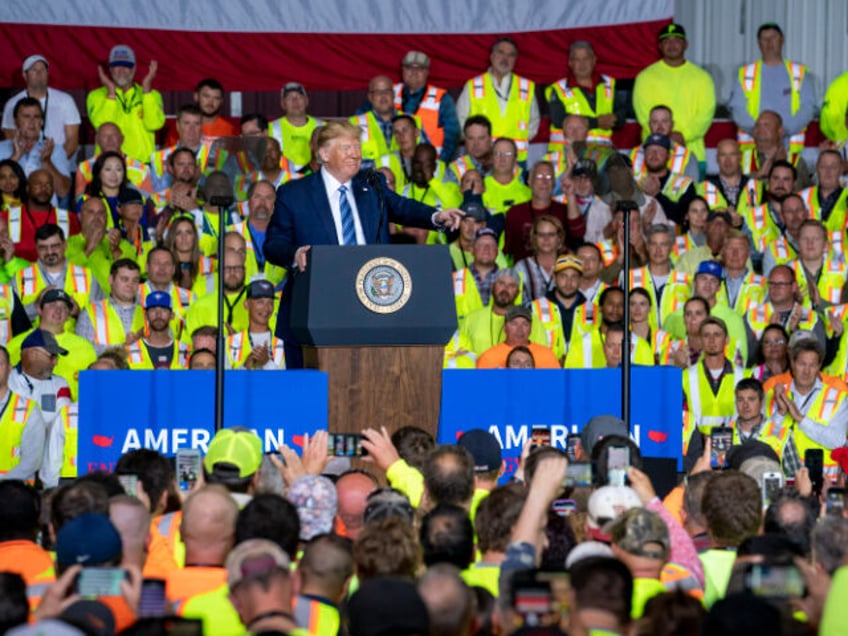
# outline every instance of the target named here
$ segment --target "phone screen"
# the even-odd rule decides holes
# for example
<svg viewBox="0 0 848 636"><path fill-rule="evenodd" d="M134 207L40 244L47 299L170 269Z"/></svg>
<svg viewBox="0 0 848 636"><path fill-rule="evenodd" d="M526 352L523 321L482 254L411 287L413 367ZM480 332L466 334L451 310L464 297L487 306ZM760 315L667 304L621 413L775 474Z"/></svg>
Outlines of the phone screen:
<svg viewBox="0 0 848 636"><path fill-rule="evenodd" d="M714 430L710 433L711 449L711 467L714 469L724 469L727 465L727 455L732 443L732 430L725 428L719 428Z"/></svg>
<svg viewBox="0 0 848 636"><path fill-rule="evenodd" d="M795 565L787 564L752 564L747 574L746 581L747 587L754 595L772 598L799 598L803 596L805 591L803 576Z"/></svg>
<svg viewBox="0 0 848 636"><path fill-rule="evenodd" d="M142 583L139 606L139 617L144 618L152 618L165 616L167 604L165 594L165 579L145 578Z"/></svg>
<svg viewBox="0 0 848 636"><path fill-rule="evenodd" d="M328 455L338 457L356 457L367 456L367 451L362 445L363 436L361 434L349 433L328 434Z"/></svg>
<svg viewBox="0 0 848 636"><path fill-rule="evenodd" d="M845 505L845 488L830 487L827 492L826 505L826 510L828 515L839 516L839 517L843 516Z"/></svg>
<svg viewBox="0 0 848 636"><path fill-rule="evenodd" d="M564 487L590 487L592 484L592 466L590 462L572 462L567 465Z"/></svg>
<svg viewBox="0 0 848 636"><path fill-rule="evenodd" d="M761 488L763 499L763 508L766 509L778 498L783 485L782 473L772 472L768 472L763 475Z"/></svg>
<svg viewBox="0 0 848 636"><path fill-rule="evenodd" d="M199 450L195 449L178 449L176 455L176 472L180 490L187 493L194 485L198 479L201 472L201 458Z"/></svg>
<svg viewBox="0 0 848 636"><path fill-rule="evenodd" d="M76 592L81 596L90 598L112 596L121 596L121 581L126 579L126 571L120 568L103 568L93 567L82 569L76 578L75 584Z"/></svg>
<svg viewBox="0 0 848 636"><path fill-rule="evenodd" d="M569 462L573 462L577 461L577 456L578 448L582 446L581 436L576 434L572 434L567 437L567 442L566 451Z"/></svg>
<svg viewBox="0 0 848 636"><path fill-rule="evenodd" d="M812 483L814 492L821 493L823 485L823 449L806 449L804 457L804 464L807 468L809 472L809 476Z"/></svg>
<svg viewBox="0 0 848 636"><path fill-rule="evenodd" d="M531 430L531 443L533 447L544 446L550 446L551 442L551 434L550 429L544 426L533 426Z"/></svg>
<svg viewBox="0 0 848 636"><path fill-rule="evenodd" d="M121 475L116 475L119 481L126 494L134 497L138 495L137 490L138 476L133 474L123 474Z"/></svg>
<svg viewBox="0 0 848 636"><path fill-rule="evenodd" d="M630 449L626 446L612 446L607 449L607 468L609 485L620 486L626 485L626 481L627 469L630 465Z"/></svg>

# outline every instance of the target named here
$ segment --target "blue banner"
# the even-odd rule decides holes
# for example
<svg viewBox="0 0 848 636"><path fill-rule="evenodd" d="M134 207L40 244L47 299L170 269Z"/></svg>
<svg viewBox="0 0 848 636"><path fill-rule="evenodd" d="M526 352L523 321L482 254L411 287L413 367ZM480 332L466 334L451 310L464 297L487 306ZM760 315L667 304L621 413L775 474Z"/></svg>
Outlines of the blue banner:
<svg viewBox="0 0 848 636"><path fill-rule="evenodd" d="M85 371L80 374L80 402L84 405L79 414L78 466L80 474L99 469L112 470L116 461L125 452L139 448L149 448L171 456L180 448L199 448L204 455L214 429L215 375L213 371ZM244 426L255 431L263 441L264 451L274 450L283 443L296 448L303 446L303 436L328 427L328 383L326 373L310 370L286 372L261 372L229 371L225 376L224 423L226 427Z"/></svg>
<svg viewBox="0 0 848 636"><path fill-rule="evenodd" d="M508 474L514 471L523 445L528 438L533 425L550 427L552 446L565 449L567 434L579 431L592 416L603 414L620 415L621 370L617 369L577 370L447 370L443 372L441 408L438 443L453 443L466 430L477 428L489 430L498 438L501 444ZM633 367L631 373L631 434L644 456L673 458L678 460L678 470L682 470L682 381L680 369L673 367Z"/></svg>

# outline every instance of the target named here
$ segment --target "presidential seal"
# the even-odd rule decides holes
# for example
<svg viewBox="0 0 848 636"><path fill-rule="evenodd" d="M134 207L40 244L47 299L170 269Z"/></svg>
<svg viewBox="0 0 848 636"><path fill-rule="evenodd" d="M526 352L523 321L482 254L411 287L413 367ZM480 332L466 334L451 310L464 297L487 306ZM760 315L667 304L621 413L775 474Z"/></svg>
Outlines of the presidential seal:
<svg viewBox="0 0 848 636"><path fill-rule="evenodd" d="M384 314L393 313L401 309L409 300L412 289L412 282L408 270L398 261L390 258L380 257L369 261L362 266L356 277L356 289L359 300L367 308L373 312Z"/></svg>

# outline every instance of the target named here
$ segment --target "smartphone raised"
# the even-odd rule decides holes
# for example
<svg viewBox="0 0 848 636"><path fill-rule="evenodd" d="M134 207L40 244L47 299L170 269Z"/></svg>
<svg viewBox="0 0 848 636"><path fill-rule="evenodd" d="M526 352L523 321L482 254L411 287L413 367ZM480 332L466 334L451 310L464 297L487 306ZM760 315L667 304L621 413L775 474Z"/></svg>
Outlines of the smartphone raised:
<svg viewBox="0 0 848 636"><path fill-rule="evenodd" d="M727 453L731 447L732 443L732 429L724 427L715 428L710 432L711 454L711 468L720 470L727 467Z"/></svg>
<svg viewBox="0 0 848 636"><path fill-rule="evenodd" d="M823 460L824 458L822 449L806 449L804 456L804 465L808 470L810 479L812 483L814 492L821 493L823 486Z"/></svg>
<svg viewBox="0 0 848 636"><path fill-rule="evenodd" d="M547 426L535 425L531 429L531 448L534 448L542 446L551 446L551 431Z"/></svg>
<svg viewBox="0 0 848 636"><path fill-rule="evenodd" d="M609 485L620 486L626 485L627 470L630 465L630 449L626 446L611 446L607 448L607 475Z"/></svg>
<svg viewBox="0 0 848 636"><path fill-rule="evenodd" d="M589 462L571 462L567 465L565 481L563 485L567 488L580 487L590 487L592 484L592 464Z"/></svg>
<svg viewBox="0 0 848 636"><path fill-rule="evenodd" d="M826 498L826 514L839 517L842 517L845 509L845 488L829 487Z"/></svg>
<svg viewBox="0 0 848 636"><path fill-rule="evenodd" d="M138 476L134 474L119 474L117 477L124 491L127 495L135 497L138 493L137 490Z"/></svg>
<svg viewBox="0 0 848 636"><path fill-rule="evenodd" d="M156 578L145 578L142 582L139 605L139 618L156 618L165 616L167 613L167 603L165 593L165 580Z"/></svg>
<svg viewBox="0 0 848 636"><path fill-rule="evenodd" d="M328 435L328 455L338 457L359 457L368 455L367 450L362 446L363 435L354 433L337 433Z"/></svg>
<svg viewBox="0 0 848 636"><path fill-rule="evenodd" d="M189 492L197 481L202 470L200 451L198 449L177 449L175 464L179 489L184 492Z"/></svg>
<svg viewBox="0 0 848 636"><path fill-rule="evenodd" d="M569 462L573 462L577 461L578 449L582 448L582 442L580 434L571 434L567 436L566 448L566 452Z"/></svg>
<svg viewBox="0 0 848 636"><path fill-rule="evenodd" d="M755 595L775 599L801 598L805 593L805 586L803 576L797 567L793 564L775 564L759 563L749 565L745 577L746 588Z"/></svg>
<svg viewBox="0 0 848 636"><path fill-rule="evenodd" d="M121 596L121 582L129 577L123 568L103 567L91 567L82 569L75 579L74 584L74 591L82 597L91 598L114 596Z"/></svg>
<svg viewBox="0 0 848 636"><path fill-rule="evenodd" d="M763 509L767 509L778 497L783 486L783 475L779 472L767 472L762 475L761 488Z"/></svg>

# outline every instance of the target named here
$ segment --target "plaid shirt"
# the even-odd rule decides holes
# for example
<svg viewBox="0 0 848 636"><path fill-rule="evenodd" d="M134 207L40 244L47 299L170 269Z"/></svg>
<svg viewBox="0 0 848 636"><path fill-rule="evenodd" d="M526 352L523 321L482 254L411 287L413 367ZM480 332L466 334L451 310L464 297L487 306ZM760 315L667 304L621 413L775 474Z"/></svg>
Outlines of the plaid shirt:
<svg viewBox="0 0 848 636"><path fill-rule="evenodd" d="M795 445L793 431L790 431L782 450L781 457L783 472L786 477L794 479L797 472L803 465L798 454L797 449ZM759 439L761 432L766 421L765 419L762 423L753 427L750 434L746 434L736 425L737 434L741 443L745 443L746 441Z"/></svg>

